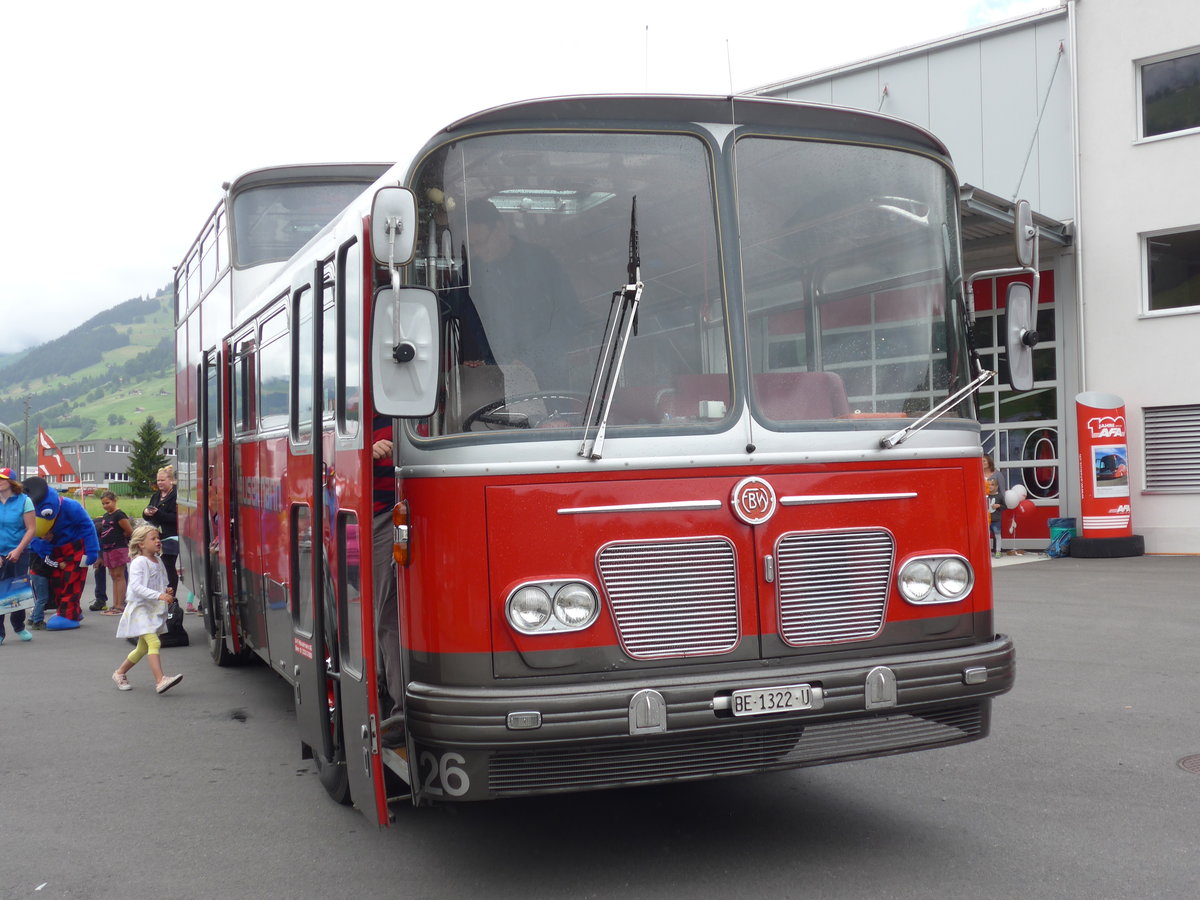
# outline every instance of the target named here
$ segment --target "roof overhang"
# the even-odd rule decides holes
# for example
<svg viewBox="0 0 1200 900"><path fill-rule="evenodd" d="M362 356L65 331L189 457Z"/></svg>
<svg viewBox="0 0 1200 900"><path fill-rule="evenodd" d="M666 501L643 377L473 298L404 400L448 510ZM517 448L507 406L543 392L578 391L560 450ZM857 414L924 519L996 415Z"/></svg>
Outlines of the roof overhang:
<svg viewBox="0 0 1200 900"><path fill-rule="evenodd" d="M1013 241L1016 201L1006 199L968 184L960 186L959 201L962 224L964 252L976 252L1011 247ZM1073 226L1034 212L1033 221L1039 233L1040 250L1044 253L1056 251L1071 245L1073 240Z"/></svg>

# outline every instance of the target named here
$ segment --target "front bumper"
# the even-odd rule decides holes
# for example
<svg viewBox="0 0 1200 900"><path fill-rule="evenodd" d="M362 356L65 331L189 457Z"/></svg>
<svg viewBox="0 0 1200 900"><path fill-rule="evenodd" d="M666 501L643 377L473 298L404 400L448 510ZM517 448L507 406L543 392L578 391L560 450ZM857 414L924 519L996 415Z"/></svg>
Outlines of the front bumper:
<svg viewBox="0 0 1200 900"><path fill-rule="evenodd" d="M1012 639L999 635L989 643L954 649L874 656L866 659L744 666L728 671L689 672L573 685L526 687L503 684L477 688L446 687L412 682L409 686L406 715L417 753L436 759L454 758L457 799L558 792L711 777L833 762L961 743L987 736L990 718L990 698L1010 690L1016 672ZM733 717L725 700L733 690L807 683L819 689L820 708L745 717ZM429 782L434 798L440 794L435 779Z"/></svg>

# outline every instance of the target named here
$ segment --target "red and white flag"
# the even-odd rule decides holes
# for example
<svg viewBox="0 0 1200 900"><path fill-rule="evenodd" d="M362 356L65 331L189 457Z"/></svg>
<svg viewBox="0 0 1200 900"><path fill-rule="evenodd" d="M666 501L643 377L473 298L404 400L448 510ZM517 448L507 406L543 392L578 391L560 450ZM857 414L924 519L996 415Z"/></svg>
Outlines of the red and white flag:
<svg viewBox="0 0 1200 900"><path fill-rule="evenodd" d="M78 476L74 468L67 459L65 455L58 447L48 433L39 426L38 433L38 455L37 460L38 474L52 484L78 480Z"/></svg>

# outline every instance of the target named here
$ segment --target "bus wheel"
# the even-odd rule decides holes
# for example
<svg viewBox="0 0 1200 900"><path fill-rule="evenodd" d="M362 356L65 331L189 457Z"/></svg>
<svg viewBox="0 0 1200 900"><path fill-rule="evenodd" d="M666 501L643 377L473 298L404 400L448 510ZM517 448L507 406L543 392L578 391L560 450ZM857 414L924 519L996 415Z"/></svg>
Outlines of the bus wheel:
<svg viewBox="0 0 1200 900"><path fill-rule="evenodd" d="M314 753L314 759L321 784L332 799L339 804L346 806L352 805L347 768L345 764L324 759L320 753Z"/></svg>
<svg viewBox="0 0 1200 900"><path fill-rule="evenodd" d="M214 602L211 597L204 605L204 624L210 655L213 661L220 667L230 667L240 662L237 656L228 648L225 639L222 621L216 618L214 612Z"/></svg>
<svg viewBox="0 0 1200 900"><path fill-rule="evenodd" d="M345 755L344 743L341 739L341 719L337 706L338 698L334 683L331 679L327 684L327 715L326 724L330 731L331 745L333 758L326 760L320 748L314 748L313 755L320 781L331 798L340 805L350 806L352 801Z"/></svg>

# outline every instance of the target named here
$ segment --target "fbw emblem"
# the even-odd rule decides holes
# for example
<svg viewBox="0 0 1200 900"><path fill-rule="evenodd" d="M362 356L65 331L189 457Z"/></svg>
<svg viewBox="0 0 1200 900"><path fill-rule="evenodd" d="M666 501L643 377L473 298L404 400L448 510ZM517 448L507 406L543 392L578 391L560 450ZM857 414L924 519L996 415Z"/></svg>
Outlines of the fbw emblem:
<svg viewBox="0 0 1200 900"><path fill-rule="evenodd" d="M767 522L775 513L777 506L776 495L771 485L763 479L756 477L748 477L739 482L732 491L731 504L736 517L748 525L758 525Z"/></svg>

